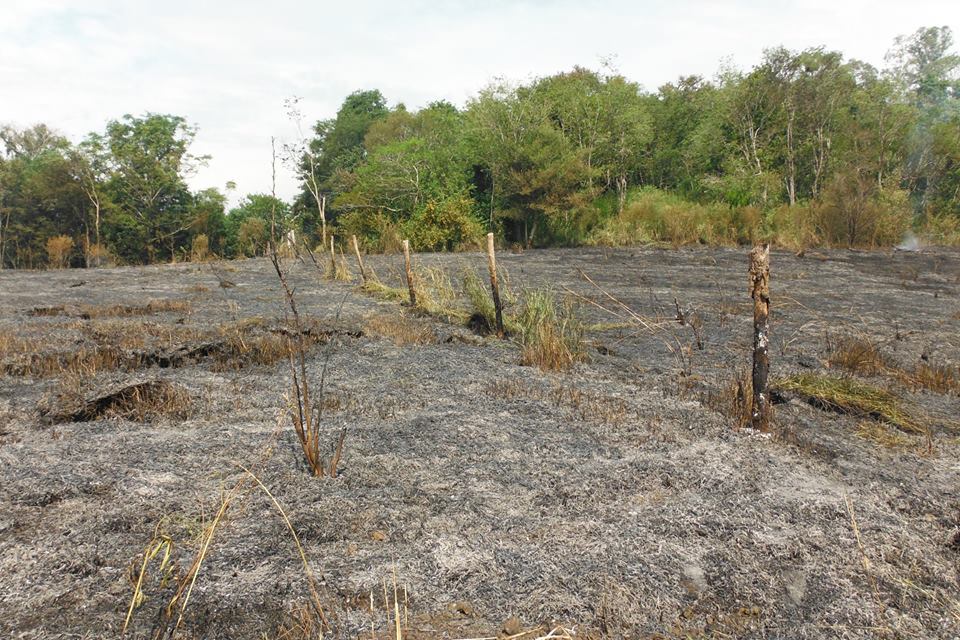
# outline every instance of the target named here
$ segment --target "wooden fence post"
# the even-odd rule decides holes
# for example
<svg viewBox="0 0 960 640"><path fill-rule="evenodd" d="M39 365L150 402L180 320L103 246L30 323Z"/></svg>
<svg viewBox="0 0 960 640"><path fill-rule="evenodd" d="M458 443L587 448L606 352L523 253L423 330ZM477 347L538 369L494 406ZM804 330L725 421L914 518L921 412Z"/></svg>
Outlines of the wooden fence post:
<svg viewBox="0 0 960 640"><path fill-rule="evenodd" d="M352 246L356 256L360 273L361 280L361 284L366 284L366 274L365 269L359 248L357 239L356 235L352 235L351 238Z"/></svg>
<svg viewBox="0 0 960 640"><path fill-rule="evenodd" d="M496 262L494 238L494 234L491 232L487 234L487 243L488 265L493 300L495 311L496 328L498 336L503 337L505 332L503 323L502 304L499 289Z"/></svg>
<svg viewBox="0 0 960 640"><path fill-rule="evenodd" d="M336 256L334 242L334 235L331 233L329 237L329 249L330 257L331 277L335 278L336 272Z"/></svg>
<svg viewBox="0 0 960 640"><path fill-rule="evenodd" d="M769 245L765 243L755 247L750 253L750 273L751 296L754 302L753 332L752 394L751 415L751 427L759 431L765 432L769 431L770 411L768 384L769 364L769 323L770 297L769 280L770 276L769 261Z"/></svg>
<svg viewBox="0 0 960 640"><path fill-rule="evenodd" d="M403 242L403 247L405 259L405 266L406 276L409 292L409 298L411 306L416 306L416 297L414 281L414 276L411 263L409 244L409 240L404 239Z"/></svg>

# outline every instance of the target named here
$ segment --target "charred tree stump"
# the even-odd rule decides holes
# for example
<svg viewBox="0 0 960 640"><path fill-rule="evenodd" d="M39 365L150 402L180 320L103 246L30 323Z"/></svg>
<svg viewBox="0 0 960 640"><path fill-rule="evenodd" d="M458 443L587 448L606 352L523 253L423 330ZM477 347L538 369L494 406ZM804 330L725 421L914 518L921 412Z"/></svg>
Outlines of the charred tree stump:
<svg viewBox="0 0 960 640"><path fill-rule="evenodd" d="M493 232L487 234L487 243L488 265L492 295L495 312L496 329L498 336L503 337L505 333L503 321L503 308L499 288L497 272L496 261L494 238Z"/></svg>
<svg viewBox="0 0 960 640"><path fill-rule="evenodd" d="M360 252L356 235L352 235L351 240L352 246L358 263L359 273L360 271L361 284L366 284L366 273L362 257Z"/></svg>
<svg viewBox="0 0 960 640"><path fill-rule="evenodd" d="M750 274L751 296L754 302L753 323L753 347L751 425L754 429L764 432L769 431L770 411L768 384L769 364L769 323L770 299L769 280L770 276L769 263L769 245L765 243L754 248L750 254Z"/></svg>
<svg viewBox="0 0 960 640"><path fill-rule="evenodd" d="M405 260L405 270L409 293L410 306L416 306L416 296L414 278L410 255L409 240L404 239L403 242L403 248Z"/></svg>

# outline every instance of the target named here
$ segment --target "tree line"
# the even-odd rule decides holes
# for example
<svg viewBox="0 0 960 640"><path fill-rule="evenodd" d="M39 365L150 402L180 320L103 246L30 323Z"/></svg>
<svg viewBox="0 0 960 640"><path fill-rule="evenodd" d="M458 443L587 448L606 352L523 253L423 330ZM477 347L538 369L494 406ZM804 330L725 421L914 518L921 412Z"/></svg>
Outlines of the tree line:
<svg viewBox="0 0 960 640"><path fill-rule="evenodd" d="M190 153L196 130L183 117L157 114L122 117L75 145L45 125L0 131L0 265L7 267L156 262L215 254L224 257L262 254L271 236L293 229L308 241L355 234L369 250L394 250L405 237L419 250L469 249L490 229L507 242L530 246L632 243L650 241L737 243L763 238L789 245L873 246L895 243L911 228L942 242L960 241L960 63L949 27L930 27L896 40L882 70L820 47L799 51L771 48L750 71L722 66L715 78L683 77L650 93L613 70L580 68L520 84L493 82L460 108L440 100L414 112L401 104L391 108L377 89L349 94L334 118L320 121L280 151L301 179L301 191L290 204L265 194L250 194L227 213L225 193L213 188L192 193L185 182L208 158ZM300 130L302 117L294 100L287 109Z"/></svg>

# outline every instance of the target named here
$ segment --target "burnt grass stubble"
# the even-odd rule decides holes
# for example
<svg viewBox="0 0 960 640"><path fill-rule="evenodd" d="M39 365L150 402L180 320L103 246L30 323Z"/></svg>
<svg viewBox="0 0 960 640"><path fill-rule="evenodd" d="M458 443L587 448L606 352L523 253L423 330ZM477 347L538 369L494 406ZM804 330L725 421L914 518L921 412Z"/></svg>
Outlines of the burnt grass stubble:
<svg viewBox="0 0 960 640"><path fill-rule="evenodd" d="M537 250L498 256L515 289L550 286L599 300L604 298L580 271L641 315L668 328L655 332L615 325L618 319L583 303L590 358L565 374L519 366L517 345L448 324L319 278L312 266L287 260L301 315L332 331L335 339L311 346L307 369L316 377L330 348L324 433L348 432L338 479L314 478L304 468L290 423L277 424L290 385L288 361L228 365L202 356L165 367L148 358L141 366L32 377L5 366L0 389L0 637L118 637L132 592L130 569L158 529L175 539L175 560L189 566L198 536L229 487L272 446L257 474L287 511L309 558L337 638L388 632L382 585L396 573L410 621L406 637L493 635L514 615L526 629L559 621L576 627L582 637L957 637L960 546L960 440L957 395L895 388L932 428L932 440L910 435L905 446L886 448L856 435L860 417L829 412L798 399L779 398L773 438L738 429L718 400L749 364L751 329L746 250ZM932 250L919 253L829 251L802 258L778 251L772 255L772 377L826 369L828 343L849 332L870 336L900 362L960 363L960 253ZM284 297L268 259L221 264L234 287L221 287L209 266L189 264L88 271L0 272L0 332L53 351L81 347L90 341L89 319L35 312L41 307L144 305L151 299L187 302L110 320L151 335L187 328L199 335L225 323L283 324ZM229 510L206 559L179 635L183 637L269 637L309 595L300 558L282 520L262 493L252 492ZM98 391L164 381L189 397L189 410L164 414L115 411L50 420L51 409L66 392L95 408ZM360 330L371 316L402 313L435 332L435 343L400 345ZM134 615L131 637L148 637L167 596L153 575L145 586L147 599ZM417 266L484 269L482 254L414 256ZM382 279L398 286L402 256L368 257ZM699 318L697 330L675 321L677 305Z"/></svg>

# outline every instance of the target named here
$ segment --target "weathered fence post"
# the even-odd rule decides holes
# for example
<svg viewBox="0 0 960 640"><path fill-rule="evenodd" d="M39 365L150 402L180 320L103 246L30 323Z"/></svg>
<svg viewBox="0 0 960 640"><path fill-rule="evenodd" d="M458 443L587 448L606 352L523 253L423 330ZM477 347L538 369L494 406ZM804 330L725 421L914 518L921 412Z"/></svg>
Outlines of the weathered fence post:
<svg viewBox="0 0 960 640"><path fill-rule="evenodd" d="M494 234L491 232L487 234L487 243L488 265L493 301L495 310L496 329L498 336L502 337L505 333L504 329L502 313L502 304L499 289L496 262L494 238Z"/></svg>
<svg viewBox="0 0 960 640"><path fill-rule="evenodd" d="M352 246L356 256L358 264L361 280L361 284L366 284L366 274L365 269L359 248L357 239L356 235L352 235L351 240Z"/></svg>
<svg viewBox="0 0 960 640"><path fill-rule="evenodd" d="M334 278L336 277L336 257L334 241L334 236L331 232L329 239L330 267L331 269L331 277Z"/></svg>
<svg viewBox="0 0 960 640"><path fill-rule="evenodd" d="M769 261L769 245L765 243L755 247L750 253L750 273L751 296L754 302L753 329L752 401L751 408L751 427L764 432L769 431L770 411L768 385L769 363L768 347L770 338L769 329L770 296L769 281L770 276Z"/></svg>
<svg viewBox="0 0 960 640"><path fill-rule="evenodd" d="M409 240L404 239L403 242L403 247L405 259L405 268L409 294L409 298L411 306L416 306L416 297L414 281L414 276L411 263L409 244Z"/></svg>

